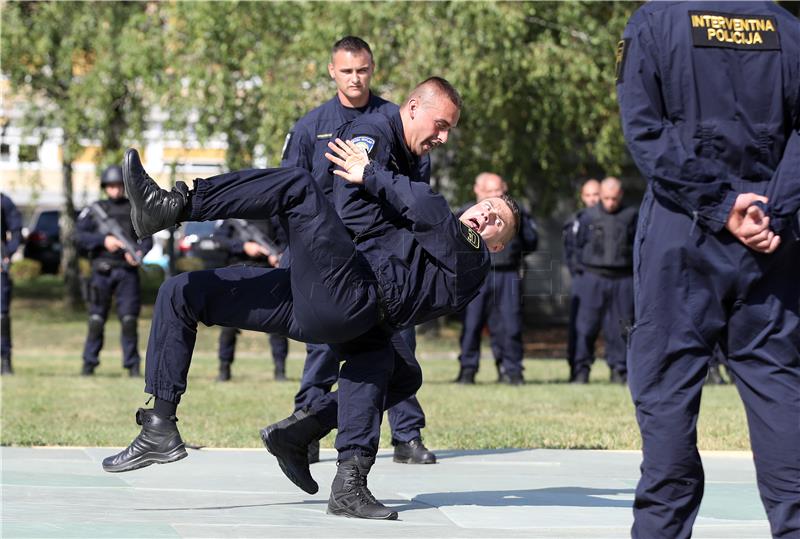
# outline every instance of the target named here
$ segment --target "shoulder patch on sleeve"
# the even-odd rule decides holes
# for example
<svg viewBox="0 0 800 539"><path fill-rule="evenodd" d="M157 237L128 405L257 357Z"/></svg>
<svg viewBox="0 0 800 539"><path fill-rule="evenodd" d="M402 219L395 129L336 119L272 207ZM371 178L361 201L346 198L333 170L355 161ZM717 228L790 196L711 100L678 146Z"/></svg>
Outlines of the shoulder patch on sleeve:
<svg viewBox="0 0 800 539"><path fill-rule="evenodd" d="M281 152L281 160L286 159L287 155L287 150L289 146L289 144L293 136L294 132L290 131L286 136L284 142Z"/></svg>
<svg viewBox="0 0 800 539"><path fill-rule="evenodd" d="M624 69L627 51L630 39L623 39L618 42L616 50L615 78L617 83L623 82Z"/></svg>
<svg viewBox="0 0 800 539"><path fill-rule="evenodd" d="M462 234L469 244L476 249L480 248L480 235L462 222L459 222Z"/></svg>
<svg viewBox="0 0 800 539"><path fill-rule="evenodd" d="M90 208L87 206L82 210L78 216L79 219L82 219L87 217L90 213Z"/></svg>
<svg viewBox="0 0 800 539"><path fill-rule="evenodd" d="M357 135L350 140L358 147L362 148L369 154L375 146L377 141L375 137L371 136L363 135Z"/></svg>
<svg viewBox="0 0 800 539"><path fill-rule="evenodd" d="M746 50L781 50L780 37L777 25L777 20L774 16L768 15L738 14L706 11L688 11L689 22L694 47L705 47L728 48Z"/></svg>

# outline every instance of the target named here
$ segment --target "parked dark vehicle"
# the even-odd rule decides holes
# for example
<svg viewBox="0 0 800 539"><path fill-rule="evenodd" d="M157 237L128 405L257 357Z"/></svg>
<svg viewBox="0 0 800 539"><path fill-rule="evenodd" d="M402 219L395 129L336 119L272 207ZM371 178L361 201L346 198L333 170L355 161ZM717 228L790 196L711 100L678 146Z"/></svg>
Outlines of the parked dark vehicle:
<svg viewBox="0 0 800 539"><path fill-rule="evenodd" d="M59 239L59 228L60 209L43 207L35 210L30 223L23 253L24 257L39 261L42 266L42 273L58 274L62 251L62 246Z"/></svg>
<svg viewBox="0 0 800 539"><path fill-rule="evenodd" d="M178 256L194 257L202 260L204 268L208 269L222 267L227 264L228 254L226 250L222 249L214 236L217 231L218 221L193 222L184 222L179 231L177 246Z"/></svg>

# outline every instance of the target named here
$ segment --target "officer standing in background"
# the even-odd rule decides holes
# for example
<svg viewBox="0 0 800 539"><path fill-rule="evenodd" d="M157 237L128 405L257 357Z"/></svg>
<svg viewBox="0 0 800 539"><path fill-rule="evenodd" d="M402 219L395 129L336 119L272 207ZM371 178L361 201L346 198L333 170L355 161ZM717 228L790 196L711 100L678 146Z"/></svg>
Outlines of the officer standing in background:
<svg viewBox="0 0 800 539"><path fill-rule="evenodd" d="M332 197L332 177L329 173L330 163L322 156L329 151L327 145L341 126L369 113L397 114L398 106L370 92L370 83L375 67L372 51L366 41L354 36L346 36L333 44L328 71L337 88L337 95L299 119L287 136L281 166L303 168L313 173L328 197ZM436 462L436 456L422 444L421 430L425 425L425 415L415 396L389 408L388 415L391 428L395 462L415 464L431 464ZM339 360L327 345L306 344L307 352L301 384L295 399L295 411L300 411L320 396L328 393L339 378ZM430 160L427 154L413 160L417 169L412 174L405 170L401 171L413 178L430 183ZM416 346L414 327L402 331L401 336L413 353ZM319 442L316 441L309 446L309 463L319 462ZM378 141L384 145L390 141ZM403 157L399 162L409 161ZM398 148L397 152L406 152Z"/></svg>
<svg viewBox="0 0 800 539"><path fill-rule="evenodd" d="M523 257L537 248L538 238L535 224L527 213L521 212L522 219L519 232L503 251L491 254L492 270L475 299L468 304L464 311L464 319L460 341L460 370L456 382L462 384L474 384L479 367L481 335L484 326L488 325L493 353L498 371L498 382L513 385L524 384L523 371L522 323L520 285ZM477 203L488 198L501 196L507 192L507 186L504 180L496 173L484 172L475 177L474 190ZM458 215L474 204L470 203L459 210Z"/></svg>
<svg viewBox="0 0 800 539"><path fill-rule="evenodd" d="M13 284L9 274L10 260L20 245L22 237L21 233L22 223L21 215L16 206L10 198L4 194L0 193L0 240L2 263L0 275L2 287L0 291L2 307L0 311L0 333L2 366L0 371L2 375L13 375L11 356L12 341L11 336L10 304Z"/></svg>
<svg viewBox="0 0 800 539"><path fill-rule="evenodd" d="M622 205L623 191L621 183L617 178L609 177L600 183L600 202L594 206L585 210L580 216L576 241L578 257L578 267L582 268L580 306L576 313L575 328L574 383L583 384L588 383L591 366L594 360L595 341L602 325L605 343L606 359L611 371L611 382L625 383L627 376L625 335L633 321L633 245L638 213L636 209Z"/></svg>
<svg viewBox="0 0 800 539"><path fill-rule="evenodd" d="M581 278L583 273L583 268L578 265L578 258L576 250L577 235L580 227L580 217L586 209L595 206L599 201L600 182L593 178L583 183L580 192L580 197L583 207L571 216L562 229L564 257L571 278L567 360L569 368L569 382L575 382L575 369L574 365L576 330L575 326L582 300L581 299L587 292L582 286Z"/></svg>
<svg viewBox="0 0 800 539"><path fill-rule="evenodd" d="M140 310L140 285L139 268L141 259L152 247L152 238L148 237L137 242L130 215L131 207L124 190L121 166L110 166L104 170L101 176L101 186L108 198L94 203L109 220L104 223L97 210L87 207L81 213L76 224L76 243L90 254L91 268L88 296L89 317L88 332L83 353L83 364L81 375L90 377L99 363L99 355L104 339L104 327L111 304L112 296L116 294L116 306L121 325L121 342L123 357L123 366L132 378L140 376L140 358L138 350L138 318ZM120 231L117 235L108 232L105 227L118 226ZM125 244L126 240L136 251L132 254Z"/></svg>
<svg viewBox="0 0 800 539"><path fill-rule="evenodd" d="M617 90L626 145L648 185L642 205L635 251L635 322L629 341L629 382L642 438L643 461L633 507L633 538L689 538L703 497L704 473L697 447L697 426L703 383L715 345L721 345L746 410L758 487L774 538L800 538L800 304L800 230L796 228L800 203L800 22L788 12L773 2L651 2L638 9L630 19L617 50Z"/></svg>
<svg viewBox="0 0 800 539"><path fill-rule="evenodd" d="M250 220L239 225L232 220L226 220L220 225L215 237L221 248L229 253L228 265L241 264L259 267L278 267L280 253L271 253L268 247L258 242L249 231L252 226L256 234L268 239L279 251L285 249L287 242L285 233L277 220ZM230 327L221 327L218 352L219 362L219 370L217 381L224 382L231 380L231 366L235 358L235 350L239 329ZM282 335L269 334L269 340L274 366L274 377L276 381L286 381L286 360L288 353L288 339Z"/></svg>

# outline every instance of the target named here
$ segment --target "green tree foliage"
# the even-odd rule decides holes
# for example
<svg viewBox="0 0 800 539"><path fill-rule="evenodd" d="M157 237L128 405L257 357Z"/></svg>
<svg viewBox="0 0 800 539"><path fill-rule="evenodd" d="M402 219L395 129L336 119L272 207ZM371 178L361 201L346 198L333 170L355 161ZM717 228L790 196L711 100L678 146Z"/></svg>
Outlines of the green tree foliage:
<svg viewBox="0 0 800 539"><path fill-rule="evenodd" d="M36 2L5 2L2 9L2 67L15 93L28 99L29 106L25 109L24 127L43 136L44 129L61 129L63 206L61 226L64 274L68 287L68 303L75 308L81 303L76 248L74 242L75 209L72 198L72 164L86 145L100 142L102 163L119 162L126 139L138 137L144 128L147 108L143 101L146 84L143 77L159 69L160 20L153 5L141 3L82 2L78 3Z"/></svg>
<svg viewBox="0 0 800 539"><path fill-rule="evenodd" d="M469 197L473 177L482 170L495 170L506 176L515 192L539 199L546 213L556 198L573 192L571 179L592 173L618 173L626 158L616 109L614 81L615 46L636 4L585 2L484 2L268 3L235 2L198 4L177 2L169 8L172 77L164 94L181 109L172 125L186 131L192 117L196 133L202 140L216 133L228 136L227 164L232 168L251 164L255 146L265 146L271 164L278 162L285 134L295 120L333 95L335 91L326 71L331 43L348 33L362 36L372 45L378 67L372 86L381 95L399 103L416 83L433 74L446 77L461 91L465 104L462 119L449 145L435 154L434 176L449 178L446 186L455 201Z"/></svg>

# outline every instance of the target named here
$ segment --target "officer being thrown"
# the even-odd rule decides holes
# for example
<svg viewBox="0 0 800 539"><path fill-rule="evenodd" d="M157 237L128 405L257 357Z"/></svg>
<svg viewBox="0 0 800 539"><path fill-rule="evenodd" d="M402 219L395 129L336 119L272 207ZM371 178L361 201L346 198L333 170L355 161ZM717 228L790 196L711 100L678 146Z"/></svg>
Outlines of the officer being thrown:
<svg viewBox="0 0 800 539"><path fill-rule="evenodd" d="M331 343L346 361L341 371L339 392L328 394L308 412L290 417L288 428L274 424L276 457L287 476L310 494L319 488L310 475L306 452L308 439L294 445L291 436L299 433L313 437L335 428L338 420L371 425L374 406L380 411L413 394L421 383L421 372L412 355L392 350L391 335L397 330L456 311L473 298L489 272L489 252L500 251L516 231L518 216L516 205L509 197L486 199L455 219L445 199L425 185L377 166L355 143L336 140L329 158L341 168L335 174L358 187L379 206L389 208L397 216L376 240L355 245L338 215L308 172L298 168L238 171L195 182L194 192L180 182L170 193L160 189L145 172L134 149L125 153L125 181L132 198L132 215L138 234L146 235L184 220L208 220L222 218L268 218L279 214L288 228L292 260L292 270L238 267L186 273L167 280L159 290L148 348L146 391L156 396L155 409L136 412L142 431L127 449L103 461L105 471L120 472L181 459L187 456L176 425L176 410L186 383L198 322L283 334L298 341ZM361 448L338 444L339 460L329 503L329 512L362 518L395 519L397 514L376 501L367 488L366 477L374 459ZM369 381L373 364L356 360L366 350L395 357L387 390L375 392L372 401L365 404L347 389ZM405 257L392 252L402 248Z"/></svg>
<svg viewBox="0 0 800 539"><path fill-rule="evenodd" d="M140 286L139 269L141 257L151 249L153 244L151 237L146 236L137 243L133 243L136 236L131 221L131 204L125 196L121 167L115 165L105 169L101 175L101 186L108 198L94 203L95 208L87 207L81 213L76 224L76 241L79 246L89 252L92 270L90 279L88 296L89 316L88 331L84 348L81 375L92 376L99 362L99 355L104 339L104 327L111 304L112 295L116 294L117 313L121 323L121 341L123 356L123 366L132 378L140 376L140 358L138 350L138 318L140 310ZM107 228L118 228L121 238L109 232ZM131 253L126 247L126 241L135 252Z"/></svg>

